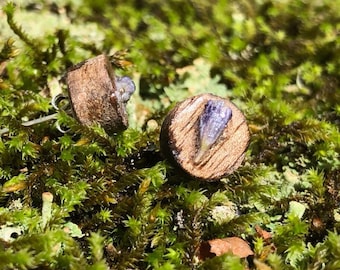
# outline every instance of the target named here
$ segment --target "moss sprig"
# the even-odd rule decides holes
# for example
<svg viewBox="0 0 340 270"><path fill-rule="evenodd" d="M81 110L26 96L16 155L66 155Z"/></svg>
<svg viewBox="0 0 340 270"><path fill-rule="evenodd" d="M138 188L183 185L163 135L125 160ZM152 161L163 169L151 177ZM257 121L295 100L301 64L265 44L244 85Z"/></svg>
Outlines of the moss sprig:
<svg viewBox="0 0 340 270"><path fill-rule="evenodd" d="M38 54L39 52L40 44L36 43L36 41L30 38L29 37L27 33L25 33L21 27L17 25L18 24L14 21L15 5L13 2L9 2L3 7L3 11L7 14L7 20L8 24L14 33L34 52L37 50Z"/></svg>

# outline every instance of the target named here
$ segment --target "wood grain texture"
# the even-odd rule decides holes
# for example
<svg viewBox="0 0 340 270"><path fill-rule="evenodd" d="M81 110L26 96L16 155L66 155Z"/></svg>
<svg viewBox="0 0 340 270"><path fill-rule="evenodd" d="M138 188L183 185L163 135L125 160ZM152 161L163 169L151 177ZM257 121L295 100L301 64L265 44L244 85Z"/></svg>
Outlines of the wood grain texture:
<svg viewBox="0 0 340 270"><path fill-rule="evenodd" d="M212 181L217 180L235 171L241 164L244 158L246 149L249 142L249 132L245 117L242 113L233 103L226 99L210 94L203 94L188 99L178 104L167 116L163 123L160 137L162 153L186 172L196 178L208 181ZM214 144L205 154L198 164L194 162L199 149L199 118L203 111L208 100L222 100L232 111L232 117L226 126L221 135Z"/></svg>
<svg viewBox="0 0 340 270"><path fill-rule="evenodd" d="M90 125L98 122L107 132L114 132L126 129L128 125L127 115L125 105L116 96L117 91L114 78L114 73L110 61L106 55L100 55L85 61L73 67L67 71L66 78L66 82L68 86L69 95L75 117L79 122L85 125Z"/></svg>

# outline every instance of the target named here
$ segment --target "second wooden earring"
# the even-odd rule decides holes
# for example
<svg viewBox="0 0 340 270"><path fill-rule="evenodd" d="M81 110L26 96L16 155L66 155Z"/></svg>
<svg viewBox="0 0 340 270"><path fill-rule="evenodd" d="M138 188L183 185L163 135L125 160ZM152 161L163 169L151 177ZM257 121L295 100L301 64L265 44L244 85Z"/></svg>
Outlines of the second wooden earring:
<svg viewBox="0 0 340 270"><path fill-rule="evenodd" d="M231 173L240 166L244 158L246 149L249 142L249 133L247 124L244 115L233 103L226 99L210 94L203 94L185 100L177 105L167 116L163 123L160 137L162 153L169 159L193 177L208 181L212 181L217 180Z"/></svg>

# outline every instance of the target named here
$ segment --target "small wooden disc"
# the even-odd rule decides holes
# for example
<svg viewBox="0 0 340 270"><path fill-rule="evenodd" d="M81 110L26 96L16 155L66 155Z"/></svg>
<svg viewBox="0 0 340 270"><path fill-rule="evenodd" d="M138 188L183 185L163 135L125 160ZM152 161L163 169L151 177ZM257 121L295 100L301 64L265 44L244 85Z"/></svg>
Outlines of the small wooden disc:
<svg viewBox="0 0 340 270"><path fill-rule="evenodd" d="M79 122L85 125L90 125L98 122L107 132L114 132L126 129L128 125L127 115L125 105L117 96L118 96L113 69L107 55L100 55L76 65L67 71L66 80L70 99L75 117Z"/></svg>
<svg viewBox="0 0 340 270"><path fill-rule="evenodd" d="M239 109L229 100L210 94L202 94L185 100L177 105L174 109L169 112L162 125L160 140L162 153L189 174L194 177L202 180L211 181L217 180L235 171L241 164L245 156L245 152L249 142L249 132L245 117ZM216 141L205 153L199 162L194 162L199 150L200 139L199 134L200 117L204 110L206 105L209 100L222 100L225 106L228 106L232 111L232 116Z"/></svg>

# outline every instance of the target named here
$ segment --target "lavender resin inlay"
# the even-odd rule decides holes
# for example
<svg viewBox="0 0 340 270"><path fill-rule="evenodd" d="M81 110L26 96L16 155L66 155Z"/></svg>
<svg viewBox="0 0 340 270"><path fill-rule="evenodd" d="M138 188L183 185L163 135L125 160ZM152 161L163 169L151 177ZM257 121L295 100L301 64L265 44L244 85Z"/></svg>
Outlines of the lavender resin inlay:
<svg viewBox="0 0 340 270"><path fill-rule="evenodd" d="M206 104L203 112L200 117L199 122L199 149L196 155L194 162L199 163L204 155L212 146L215 143L222 133L228 122L232 116L232 110L227 106L225 104L223 100L209 100Z"/></svg>
<svg viewBox="0 0 340 270"><path fill-rule="evenodd" d="M124 103L127 103L133 93L134 93L135 89L135 85L131 78L126 76L120 77L115 76L115 82L117 90L117 92L116 94L118 99L122 99L120 100Z"/></svg>

